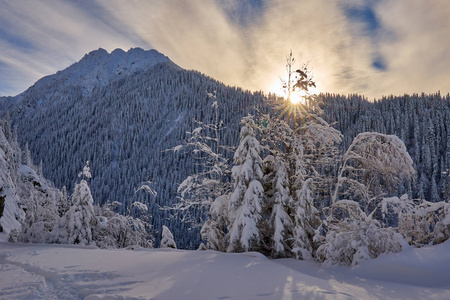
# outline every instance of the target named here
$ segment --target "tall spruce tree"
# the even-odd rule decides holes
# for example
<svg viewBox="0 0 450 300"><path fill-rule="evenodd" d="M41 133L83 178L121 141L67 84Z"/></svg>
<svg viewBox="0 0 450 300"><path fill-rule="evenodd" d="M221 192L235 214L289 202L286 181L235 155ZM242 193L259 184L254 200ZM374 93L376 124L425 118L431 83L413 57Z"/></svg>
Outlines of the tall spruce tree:
<svg viewBox="0 0 450 300"><path fill-rule="evenodd" d="M230 224L229 227L229 243L227 251L231 252L236 251L249 251L257 249L260 245L260 238L258 226L258 222L260 218L261 208L264 195L264 190L262 184L263 173L262 168L263 161L259 155L261 148L256 136L257 127L251 115L243 118L241 122L242 126L240 133L240 143L234 155L234 166L232 169L232 175L234 183L234 189L230 196L228 214Z"/></svg>

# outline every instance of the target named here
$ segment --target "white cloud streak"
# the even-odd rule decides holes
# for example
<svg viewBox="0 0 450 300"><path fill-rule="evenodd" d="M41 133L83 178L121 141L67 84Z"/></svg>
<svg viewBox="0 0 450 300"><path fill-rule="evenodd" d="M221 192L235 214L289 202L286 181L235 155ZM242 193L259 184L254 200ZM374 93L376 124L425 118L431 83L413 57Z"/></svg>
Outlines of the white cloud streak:
<svg viewBox="0 0 450 300"><path fill-rule="evenodd" d="M98 19L93 17L75 5L65 1L55 0L37 1L26 0L22 1L0 1L0 29L8 37L0 39L0 75L1 85L0 95L7 95L7 91L16 94L24 90L44 75L48 75L66 67L80 59L85 53L100 47L111 50L135 43L134 41Z"/></svg>
<svg viewBox="0 0 450 300"><path fill-rule="evenodd" d="M292 49L299 65L303 62L309 62L320 90L339 93L362 93L371 98L383 95L422 92L450 92L450 42L448 38L450 34L450 5L447 0L421 1L379 0L373 7L379 26L376 33L368 34L360 23L351 20L343 13L343 5L363 6L367 2L360 0L302 0L263 0L261 9L242 25L226 12L237 12L238 0L203 1L159 0L96 0L101 16L83 10L86 6L82 0L77 6L61 0L45 1L28 1L0 2L0 25L9 24L9 34L27 41L32 47L22 47L0 40L0 61L17 75L26 74L25 78L37 79L42 75L64 68L91 50L102 47L110 51L118 47L126 49L138 46L146 48L152 47L166 55L183 68L198 70L226 83L254 90L268 91L284 72L286 54ZM382 57L387 66L385 70L375 69L372 64L376 56ZM0 73L0 81L7 77ZM19 84L13 80L10 85Z"/></svg>

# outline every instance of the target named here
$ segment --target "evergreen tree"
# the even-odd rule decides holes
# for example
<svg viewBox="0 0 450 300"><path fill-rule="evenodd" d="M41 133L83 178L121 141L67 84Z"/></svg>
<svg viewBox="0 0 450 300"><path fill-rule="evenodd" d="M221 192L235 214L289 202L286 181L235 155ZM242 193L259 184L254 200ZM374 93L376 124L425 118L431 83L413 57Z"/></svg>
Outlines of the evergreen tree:
<svg viewBox="0 0 450 300"><path fill-rule="evenodd" d="M87 162L82 172L80 172L79 177L83 176L83 178L80 182L76 184L72 196L72 205L67 212L61 219L59 224L60 234L58 241L62 243L75 244L81 244L88 245L93 242L91 227L95 224L96 221L93 204L93 200L90 189L87 182L84 178L90 178L89 162Z"/></svg>
<svg viewBox="0 0 450 300"><path fill-rule="evenodd" d="M292 203L292 198L289 191L289 180L285 164L280 157L274 157L270 155L264 160L266 166L265 169L272 169L272 172L265 176L264 179L265 185L271 190L265 191L265 199L263 207L263 211L267 211L267 222L265 231L261 231L261 236L266 240L270 240L269 248L269 252L272 257L286 257L291 249L289 244L289 240L292 234L293 223L290 216L288 215L289 207ZM268 163L272 166L267 167Z"/></svg>
<svg viewBox="0 0 450 300"><path fill-rule="evenodd" d="M313 238L315 227L317 227L320 222L317 217L318 213L313 204L314 202L312 194L311 186L313 179L310 178L302 182L302 188L296 191L295 214L295 225L293 235L293 246L292 251L295 255L297 259L311 259L313 256Z"/></svg>
<svg viewBox="0 0 450 300"><path fill-rule="evenodd" d="M62 243L90 245L93 241L91 228L95 221L95 217L93 203L93 199L88 184L83 178L80 183L76 184L72 196L72 200L73 204L67 212L61 219L60 226L63 230L62 235L58 241Z"/></svg>
<svg viewBox="0 0 450 300"><path fill-rule="evenodd" d="M259 247L260 238L259 234L258 223L260 216L264 190L261 182L263 177L262 168L262 160L259 155L261 148L256 137L256 133L257 127L252 116L242 118L242 128L240 134L241 140L234 156L234 165L232 169L232 175L234 183L234 189L230 196L228 212L229 222L229 243L227 251L231 252L236 251L250 251Z"/></svg>

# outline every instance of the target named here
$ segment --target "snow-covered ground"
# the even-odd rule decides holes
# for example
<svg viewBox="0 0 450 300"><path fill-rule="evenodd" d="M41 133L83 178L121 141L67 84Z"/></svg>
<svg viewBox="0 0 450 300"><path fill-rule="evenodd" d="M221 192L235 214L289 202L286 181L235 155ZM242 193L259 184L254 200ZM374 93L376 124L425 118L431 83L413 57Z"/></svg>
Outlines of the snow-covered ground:
<svg viewBox="0 0 450 300"><path fill-rule="evenodd" d="M378 259L366 262L355 268L333 267L326 268L314 262L299 261L291 259L270 260L257 253L231 254L208 251L194 251L158 249L116 250L103 250L92 247L34 244L12 244L0 241L0 299L197 299L391 299L450 299L450 243L419 249L408 249L402 253L386 255Z"/></svg>

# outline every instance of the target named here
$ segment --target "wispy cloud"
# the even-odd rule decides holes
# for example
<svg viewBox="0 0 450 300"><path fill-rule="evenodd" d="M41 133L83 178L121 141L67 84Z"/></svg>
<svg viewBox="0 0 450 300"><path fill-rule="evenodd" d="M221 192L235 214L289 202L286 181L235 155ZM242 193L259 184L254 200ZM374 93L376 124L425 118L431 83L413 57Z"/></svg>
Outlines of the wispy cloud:
<svg viewBox="0 0 450 300"><path fill-rule="evenodd" d="M115 0L77 1L50 0L46 1L28 1L0 2L0 81L0 94L15 90L19 92L43 75L52 73L80 59L85 52L101 47L110 50L118 47L126 49L137 46L157 49L182 67L199 70L226 83L250 89L268 91L283 73L286 55L291 48L299 64L309 62L320 90L341 93L363 93L371 98L393 93L398 94L420 92L450 91L450 42L448 38L450 34L450 5L447 0L418 0L402 1L380 0L256 0L250 1L228 0L204 1L158 0Z"/></svg>
<svg viewBox="0 0 450 300"><path fill-rule="evenodd" d="M101 47L112 50L118 47L126 47L137 42L125 34L119 32L99 18L92 15L88 11L73 4L69 1L52 0L38 1L0 1L0 94L5 95L9 92L17 93L24 90L42 76L50 74L67 67L81 58L83 54L91 50Z"/></svg>
<svg viewBox="0 0 450 300"><path fill-rule="evenodd" d="M429 1L411 0L406 3L399 1L382 1L377 8L377 12L385 29L384 33L381 37L380 50L389 68L388 72L383 73L379 80L370 87L372 92L382 91L386 94L390 93L399 94L406 93L435 92L439 90L445 93L450 92L450 3L445 0L435 0Z"/></svg>
<svg viewBox="0 0 450 300"><path fill-rule="evenodd" d="M292 49L299 62L310 62L317 80L322 86L322 90L333 90L341 92L361 92L360 83L351 79L368 76L363 66L370 63L369 46L366 42L354 38L346 18L338 4L334 0L319 1L293 1L267 1L257 6L258 13L252 15L250 20L239 22L244 17L232 18L229 12L238 11L239 1L216 2L210 1L169 1L134 1L132 5L122 1L100 1L106 9L141 38L170 57L183 67L197 69L229 84L267 91L284 73L286 54ZM247 7L247 12L251 14L251 10Z"/></svg>

